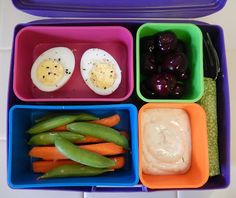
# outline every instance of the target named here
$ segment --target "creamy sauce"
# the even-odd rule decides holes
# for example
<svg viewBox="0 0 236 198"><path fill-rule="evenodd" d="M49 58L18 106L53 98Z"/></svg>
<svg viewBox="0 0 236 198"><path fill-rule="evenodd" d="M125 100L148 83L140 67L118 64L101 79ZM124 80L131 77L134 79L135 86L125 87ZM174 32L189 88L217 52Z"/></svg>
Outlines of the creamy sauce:
<svg viewBox="0 0 236 198"><path fill-rule="evenodd" d="M149 109L145 110L142 114L142 127L142 164L143 172L147 174L155 175L159 175L182 174L187 172L191 164L191 132L189 118L187 113L181 109L177 109L160 108L156 109Z"/></svg>

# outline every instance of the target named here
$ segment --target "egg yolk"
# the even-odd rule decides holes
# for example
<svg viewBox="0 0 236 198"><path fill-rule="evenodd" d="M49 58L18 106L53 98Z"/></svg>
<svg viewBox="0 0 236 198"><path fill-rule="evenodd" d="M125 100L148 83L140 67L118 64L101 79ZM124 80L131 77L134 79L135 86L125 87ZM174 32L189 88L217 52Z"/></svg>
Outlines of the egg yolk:
<svg viewBox="0 0 236 198"><path fill-rule="evenodd" d="M43 84L48 86L57 85L57 84L63 77L65 73L64 68L59 61L55 60L54 60L48 59L50 60L45 60L39 64L38 68L37 69L37 79Z"/></svg>
<svg viewBox="0 0 236 198"><path fill-rule="evenodd" d="M99 88L106 89L110 87L114 84L116 77L115 71L112 65L108 63L98 63L94 65L90 72L89 77L90 75L90 80L94 86L98 87Z"/></svg>

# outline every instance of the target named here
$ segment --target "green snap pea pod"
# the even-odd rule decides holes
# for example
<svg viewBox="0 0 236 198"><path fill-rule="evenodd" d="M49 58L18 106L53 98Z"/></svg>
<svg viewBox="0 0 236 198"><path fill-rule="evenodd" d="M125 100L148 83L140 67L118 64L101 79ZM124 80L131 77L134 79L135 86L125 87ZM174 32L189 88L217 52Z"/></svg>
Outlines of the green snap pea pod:
<svg viewBox="0 0 236 198"><path fill-rule="evenodd" d="M91 136L102 139L106 141L115 143L116 144L121 146L126 149L130 149L129 148L128 140L116 130L115 129L104 126L98 124L92 123L79 122L75 122L67 125L67 129L70 131L79 133L79 134Z"/></svg>
<svg viewBox="0 0 236 198"><path fill-rule="evenodd" d="M112 169L102 168L97 168L81 165L77 164L79 165L66 165L60 166L47 172L43 175L38 178L41 179L55 178L70 177L77 177L90 176L94 176L102 174L109 171L112 171Z"/></svg>
<svg viewBox="0 0 236 198"><path fill-rule="evenodd" d="M65 138L57 137L55 141L55 145L56 147L59 151L60 152L68 158L79 163L89 166L97 168L106 168L115 166L115 161L113 160L98 154L84 149L80 148L67 140Z"/></svg>
<svg viewBox="0 0 236 198"><path fill-rule="evenodd" d="M79 116L80 114L80 118L76 121L91 121L100 119L98 117L91 114L85 113L80 113ZM61 115L64 115L61 113L51 113L53 114L48 114L34 120L36 122L34 123L38 123L40 122L48 119L51 118ZM69 114L72 115L77 115L75 114Z"/></svg>
<svg viewBox="0 0 236 198"><path fill-rule="evenodd" d="M46 120L50 118L52 118L59 115L60 114L53 113L51 114L47 114L41 117L35 119L34 122L37 123L41 122L42 121Z"/></svg>
<svg viewBox="0 0 236 198"><path fill-rule="evenodd" d="M33 134L35 134L48 131L54 128L71 123L72 122L80 120L81 121L85 121L97 119L98 118L94 116L89 114L83 113L79 113L81 114L64 115L60 115L53 117L49 118L46 120L40 121L42 122L37 123L28 130L28 133Z"/></svg>
<svg viewBox="0 0 236 198"><path fill-rule="evenodd" d="M28 142L29 145L49 145L54 144L56 137L62 137L70 141L71 142L76 142L84 139L84 136L81 135L76 133L68 132L64 131L66 132L46 132L37 134L32 137L31 138Z"/></svg>

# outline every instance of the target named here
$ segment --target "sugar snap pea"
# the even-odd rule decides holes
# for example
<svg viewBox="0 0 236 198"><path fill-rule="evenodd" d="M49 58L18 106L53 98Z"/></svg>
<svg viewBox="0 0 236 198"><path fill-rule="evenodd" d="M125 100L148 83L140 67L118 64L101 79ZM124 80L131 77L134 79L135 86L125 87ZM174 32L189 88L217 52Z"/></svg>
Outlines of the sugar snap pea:
<svg viewBox="0 0 236 198"><path fill-rule="evenodd" d="M35 124L36 123L39 123L40 122L48 119L54 117L58 116L60 114L53 113L51 114L47 114L41 117L34 119Z"/></svg>
<svg viewBox="0 0 236 198"><path fill-rule="evenodd" d="M78 119L75 121L92 121L97 120L100 118L96 116L88 113L80 113L76 115L79 115ZM73 113L72 115L74 115Z"/></svg>
<svg viewBox="0 0 236 198"><path fill-rule="evenodd" d="M109 142L112 142L125 148L125 149L129 149L129 147L128 140L116 130L112 128L106 127L98 124L81 122L76 122L67 125L67 129L70 131L79 133L79 134L91 136L102 139Z"/></svg>
<svg viewBox="0 0 236 198"><path fill-rule="evenodd" d="M28 133L33 134L42 133L40 132L45 132L54 128L64 125L68 124L75 121L82 121L95 120L98 118L94 116L89 114L83 113L79 113L81 114L62 115L60 115L53 117L47 119L37 123L28 130Z"/></svg>
<svg viewBox="0 0 236 198"><path fill-rule="evenodd" d="M79 165L66 165L60 166L49 171L43 175L38 178L41 179L55 178L68 177L75 177L90 176L94 176L99 175L106 172L111 171L112 171L111 169L103 168L97 168L81 165L77 164Z"/></svg>
<svg viewBox="0 0 236 198"><path fill-rule="evenodd" d="M89 166L97 168L106 168L115 166L115 164L114 160L108 158L93 152L80 148L75 145L64 138L60 137L57 137L55 140L55 145L56 147L59 151L60 152L68 158L79 163Z"/></svg>
<svg viewBox="0 0 236 198"><path fill-rule="evenodd" d="M92 121L97 120L100 118L91 114L85 113L80 113L79 116L80 114L80 118L76 121ZM38 123L40 122L48 119L51 118L58 116L63 115L62 113L50 113L52 114L47 114L34 120L36 122L34 123ZM74 114L72 113L69 115L76 115L74 112ZM65 112L64 114L66 114Z"/></svg>
<svg viewBox="0 0 236 198"><path fill-rule="evenodd" d="M37 134L30 138L30 140L28 142L29 145L49 145L54 144L56 137L62 137L70 141L70 142L74 142L79 141L84 139L84 136L81 135L77 133L75 133L64 131L66 132L46 132Z"/></svg>

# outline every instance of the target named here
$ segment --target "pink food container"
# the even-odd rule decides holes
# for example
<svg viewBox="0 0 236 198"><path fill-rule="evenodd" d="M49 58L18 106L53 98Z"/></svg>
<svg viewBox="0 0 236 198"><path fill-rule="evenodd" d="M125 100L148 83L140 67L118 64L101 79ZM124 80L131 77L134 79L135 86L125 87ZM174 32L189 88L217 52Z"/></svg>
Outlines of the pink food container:
<svg viewBox="0 0 236 198"><path fill-rule="evenodd" d="M62 27L56 26L52 27L38 26L24 27L17 35L16 38L14 62L14 68L13 87L15 95L22 101L35 102L69 101L102 102L117 102L126 100L132 93L134 84L133 80L133 40L132 35L125 27L115 26L67 27ZM35 87L31 79L31 68L34 62L41 53L53 47L68 47L73 51L75 58L75 68L73 74L67 83L61 88L53 92L44 92ZM122 80L117 90L110 95L106 96L96 95L85 83L80 72L80 60L83 53L90 48L100 48L112 55L119 65L122 72Z"/></svg>

